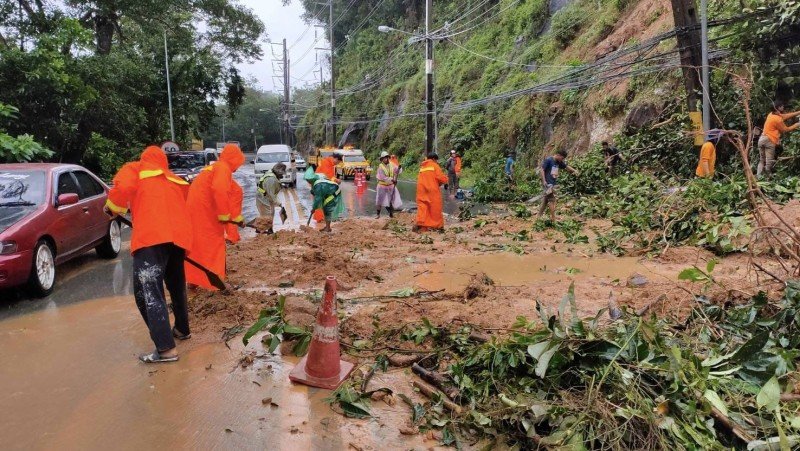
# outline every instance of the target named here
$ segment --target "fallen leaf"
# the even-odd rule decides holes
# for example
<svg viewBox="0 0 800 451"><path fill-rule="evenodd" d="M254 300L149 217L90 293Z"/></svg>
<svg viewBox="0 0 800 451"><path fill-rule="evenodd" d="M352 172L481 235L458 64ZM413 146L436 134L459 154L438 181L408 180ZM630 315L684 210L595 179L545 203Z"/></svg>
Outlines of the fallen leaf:
<svg viewBox="0 0 800 451"><path fill-rule="evenodd" d="M267 405L272 404L272 399L271 397L267 397L267 398L262 399L262 403L263 405Z"/></svg>

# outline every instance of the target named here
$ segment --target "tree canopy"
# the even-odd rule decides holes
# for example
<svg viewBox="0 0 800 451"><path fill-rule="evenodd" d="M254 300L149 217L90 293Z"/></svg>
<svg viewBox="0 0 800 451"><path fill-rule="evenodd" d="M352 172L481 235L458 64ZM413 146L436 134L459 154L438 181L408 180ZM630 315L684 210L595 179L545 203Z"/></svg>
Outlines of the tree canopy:
<svg viewBox="0 0 800 451"><path fill-rule="evenodd" d="M16 120L1 124L11 136L29 134L55 153L54 158L67 162L82 162L97 170L109 170L140 150L144 144L162 141L169 137L169 129L164 47L165 35L168 44L177 140L185 143L205 130L216 115L216 105L221 99L232 115L243 101L244 83L234 64L261 58L260 40L265 34L264 24L249 10L233 0L96 0L87 1L0 0L0 102L17 107Z"/></svg>

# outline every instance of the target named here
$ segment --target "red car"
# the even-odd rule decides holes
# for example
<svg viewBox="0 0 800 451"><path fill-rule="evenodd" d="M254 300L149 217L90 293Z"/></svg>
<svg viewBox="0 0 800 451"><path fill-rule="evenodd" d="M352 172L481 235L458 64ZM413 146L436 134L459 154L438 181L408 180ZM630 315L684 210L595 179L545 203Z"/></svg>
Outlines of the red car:
<svg viewBox="0 0 800 451"><path fill-rule="evenodd" d="M0 289L27 284L32 295L41 297L50 294L55 286L56 266L93 248L101 258L114 258L118 255L121 245L120 223L112 220L103 211L107 197L108 187L96 176L81 166L64 164L27 164L0 164Z"/></svg>

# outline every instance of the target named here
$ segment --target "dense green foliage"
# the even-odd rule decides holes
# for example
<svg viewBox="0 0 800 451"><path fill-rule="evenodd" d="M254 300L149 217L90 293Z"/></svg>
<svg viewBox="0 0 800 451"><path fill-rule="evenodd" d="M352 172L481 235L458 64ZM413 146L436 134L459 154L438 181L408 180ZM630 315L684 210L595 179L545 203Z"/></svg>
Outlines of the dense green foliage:
<svg viewBox="0 0 800 451"><path fill-rule="evenodd" d="M26 162L37 159L50 157L53 153L42 146L33 139L31 135L11 136L4 132L2 122L0 122L0 162ZM8 105L0 103L0 121L14 120L16 117L17 109Z"/></svg>
<svg viewBox="0 0 800 451"><path fill-rule="evenodd" d="M0 1L0 101L18 107L18 119L7 126L10 135L30 134L55 153L54 158L67 162L81 162L106 173L136 153L147 143L159 142L169 138L169 128L164 60L164 30L169 41L171 74L177 139L184 144L201 132L216 115L215 103L223 97L233 111L241 102L243 81L233 67L236 62L257 57L262 53L257 39L264 33L263 24L248 10L228 0L156 1L152 0L120 1L103 0L58 2L22 0L18 2Z"/></svg>

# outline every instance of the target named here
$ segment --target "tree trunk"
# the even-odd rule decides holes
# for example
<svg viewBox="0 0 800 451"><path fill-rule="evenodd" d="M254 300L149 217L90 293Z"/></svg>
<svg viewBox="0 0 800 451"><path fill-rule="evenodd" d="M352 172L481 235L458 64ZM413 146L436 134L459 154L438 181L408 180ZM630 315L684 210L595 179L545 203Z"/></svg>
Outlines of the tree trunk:
<svg viewBox="0 0 800 451"><path fill-rule="evenodd" d="M96 40L96 50L98 55L107 55L111 52L115 28L116 14L102 15L98 14L93 17Z"/></svg>

